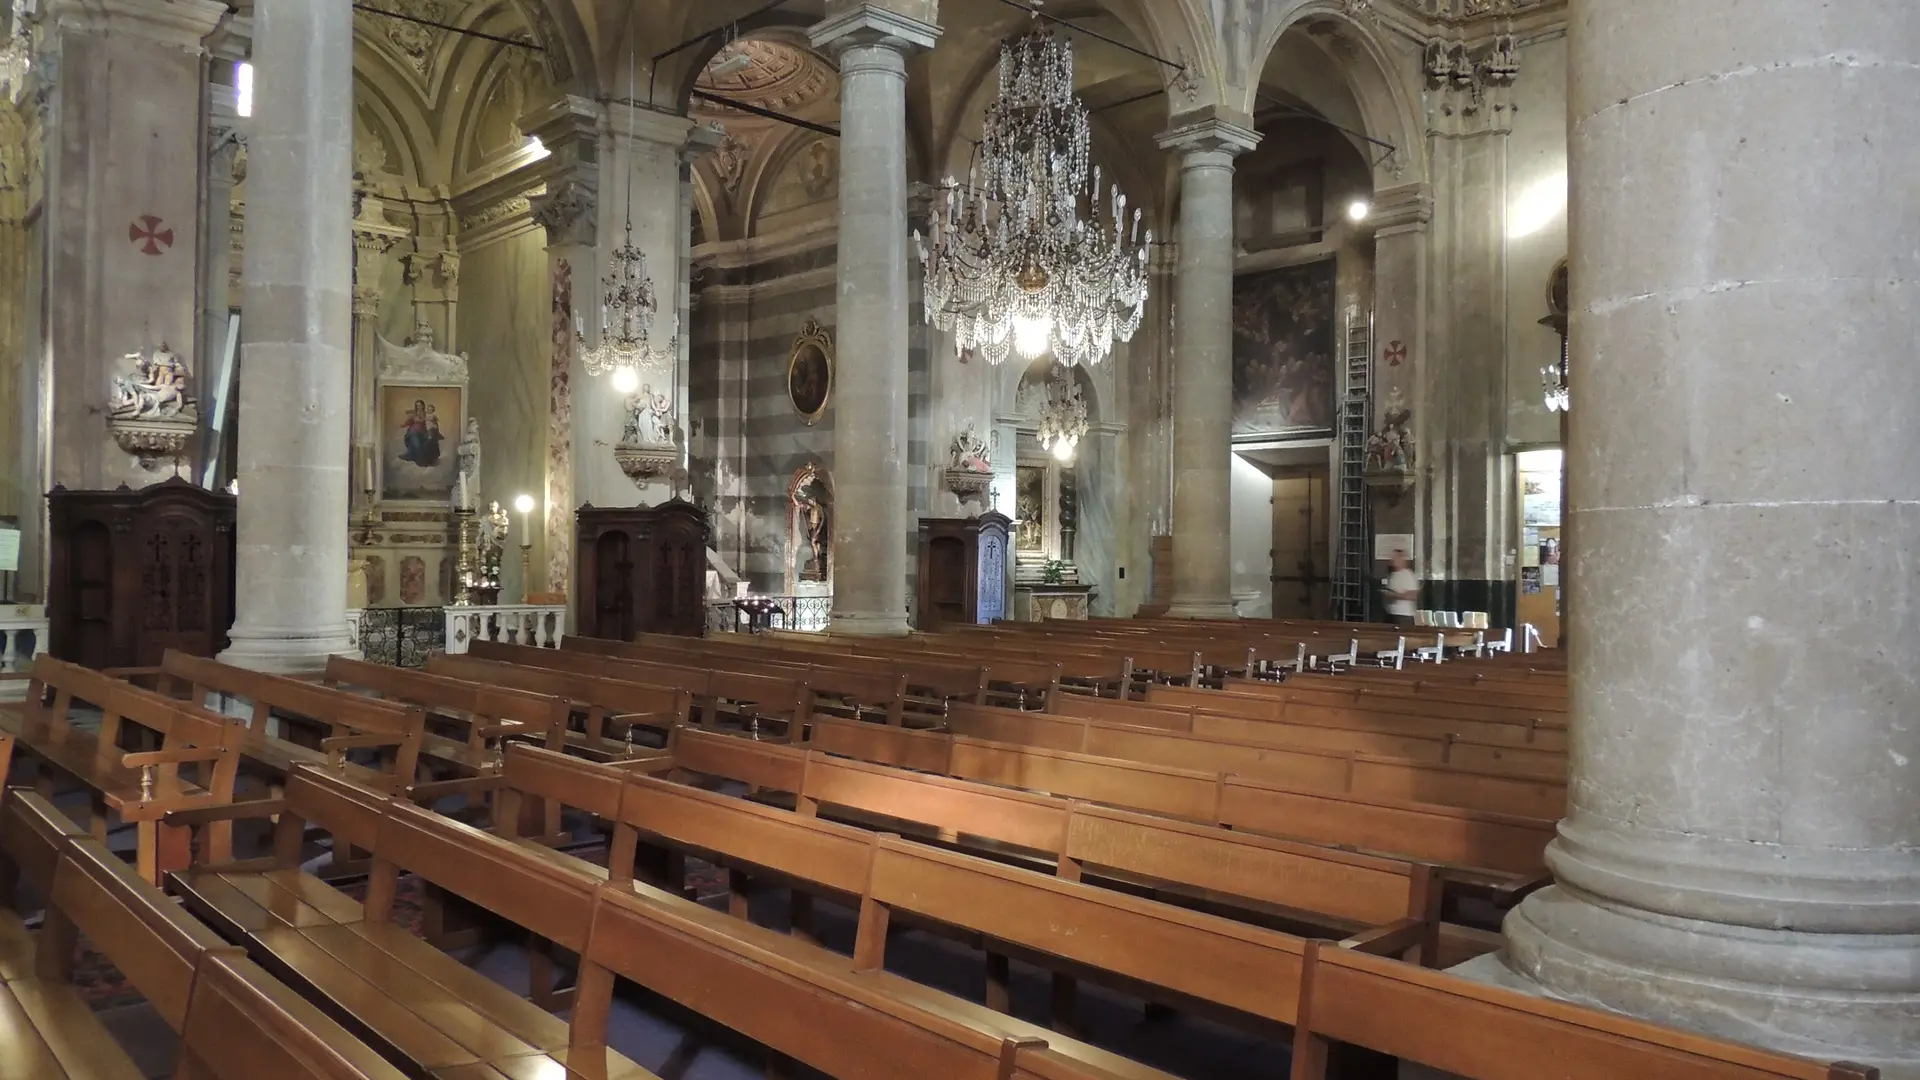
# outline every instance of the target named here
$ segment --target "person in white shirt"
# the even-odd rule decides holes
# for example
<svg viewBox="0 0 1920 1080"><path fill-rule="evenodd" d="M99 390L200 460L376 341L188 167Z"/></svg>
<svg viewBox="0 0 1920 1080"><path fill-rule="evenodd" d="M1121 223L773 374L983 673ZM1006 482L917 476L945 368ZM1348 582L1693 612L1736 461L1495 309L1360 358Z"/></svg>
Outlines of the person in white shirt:
<svg viewBox="0 0 1920 1080"><path fill-rule="evenodd" d="M1389 560L1389 572L1385 585L1387 611L1391 622L1402 625L1411 625L1414 620L1419 590L1418 579L1411 569L1406 551L1395 548Z"/></svg>

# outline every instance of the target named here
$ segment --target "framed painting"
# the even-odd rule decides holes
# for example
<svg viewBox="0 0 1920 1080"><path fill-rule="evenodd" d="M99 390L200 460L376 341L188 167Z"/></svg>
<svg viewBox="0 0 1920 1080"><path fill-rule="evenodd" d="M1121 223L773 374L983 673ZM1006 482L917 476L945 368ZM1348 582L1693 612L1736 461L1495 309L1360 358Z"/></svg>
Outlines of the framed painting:
<svg viewBox="0 0 1920 1080"><path fill-rule="evenodd" d="M815 319L809 317L790 352L787 376L789 395L794 407L805 424L814 425L822 417L830 400L833 378L833 348L831 338Z"/></svg>
<svg viewBox="0 0 1920 1080"><path fill-rule="evenodd" d="M436 503L444 507L450 505L459 472L457 449L466 424L467 361L464 356L437 352L429 341L399 347L381 338L374 407L375 429L369 438L378 472L377 493L382 502Z"/></svg>
<svg viewBox="0 0 1920 1080"><path fill-rule="evenodd" d="M1335 261L1329 259L1240 276L1234 282L1233 319L1233 401L1232 434L1236 438L1282 435L1307 436L1332 430L1337 378L1335 359Z"/></svg>

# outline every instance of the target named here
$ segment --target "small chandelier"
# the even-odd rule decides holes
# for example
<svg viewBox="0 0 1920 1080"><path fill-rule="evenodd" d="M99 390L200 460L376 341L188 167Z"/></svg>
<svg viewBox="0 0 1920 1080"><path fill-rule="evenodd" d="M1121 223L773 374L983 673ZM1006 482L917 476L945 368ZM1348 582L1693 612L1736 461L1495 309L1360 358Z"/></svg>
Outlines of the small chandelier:
<svg viewBox="0 0 1920 1080"><path fill-rule="evenodd" d="M957 351L975 349L996 365L1013 350L1029 360L1051 352L1062 364L1096 363L1109 353L1114 341L1129 341L1143 318L1147 289L1147 252L1152 240L1136 208L1129 221L1124 194L1091 167L1088 110L1074 97L1072 46L1041 25L1036 1L1031 31L1001 47L998 98L987 110L982 137L965 186L948 177L939 187L927 238L913 234L923 269L924 306L934 327L954 332Z"/></svg>
<svg viewBox="0 0 1920 1080"><path fill-rule="evenodd" d="M1038 439L1043 450L1049 450L1057 460L1064 462L1073 461L1078 443L1089 429L1087 409L1078 384L1060 368L1049 382L1047 398L1038 416Z"/></svg>
<svg viewBox="0 0 1920 1080"><path fill-rule="evenodd" d="M586 373L593 376L611 373L614 390L629 395L639 388L641 371L668 370L678 356L678 334L670 335L664 347L656 348L652 341L657 304L653 283L647 272L646 256L633 244L630 211L624 243L610 254L610 272L603 280L604 297L601 307L599 343L588 347L584 334L576 322L575 332Z"/></svg>
<svg viewBox="0 0 1920 1080"><path fill-rule="evenodd" d="M1565 343L1563 339L1562 357L1558 363L1545 366L1541 370L1543 386L1543 397L1546 408L1551 412L1561 412L1570 411L1570 392L1567 380L1567 360Z"/></svg>

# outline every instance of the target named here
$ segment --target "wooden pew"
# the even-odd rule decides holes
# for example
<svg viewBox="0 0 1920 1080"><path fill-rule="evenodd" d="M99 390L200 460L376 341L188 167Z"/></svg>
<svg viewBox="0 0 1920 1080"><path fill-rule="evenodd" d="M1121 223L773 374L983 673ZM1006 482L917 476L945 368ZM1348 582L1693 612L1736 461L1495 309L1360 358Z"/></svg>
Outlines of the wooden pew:
<svg viewBox="0 0 1920 1080"><path fill-rule="evenodd" d="M649 1076L604 1049L615 976L628 979L809 1067L849 1080L919 1076L987 1080L1165 1080L1165 1074L880 971L864 969L838 954L755 926L643 884L608 885L606 870L549 849L498 837L303 769L288 787L288 821L303 813L353 834L382 860L427 876L514 921L525 918L563 943L580 943L580 977L563 1043L546 1056L586 1076L636 1080ZM262 869L205 867L174 879L226 925L261 925L287 953L268 952L270 964L340 967L340 962L292 939L326 935L343 949L365 940L383 952L403 948L404 931L370 937L373 913L391 902L390 874L375 875L362 922L329 929L316 903L333 909L343 897L281 896L276 908L246 904L249 875L271 879ZM449 1028L458 1010L493 1012L505 1003L457 1001L447 989L452 973L434 973L426 986L406 969L424 960L409 955L403 962L366 966L362 977L406 981L412 996L371 995L362 1007L398 1038L408 1026L416 1053L451 1046L462 1056L475 1056L444 1035L437 1045L421 1030L428 1017ZM517 1032L540 1039L531 1017L512 1023L469 1020L456 1029L467 1042L498 1041ZM543 1012L547 1037L560 1021ZM467 1077L451 1064L436 1075ZM232 886L224 895L211 887L217 878Z"/></svg>
<svg viewBox="0 0 1920 1080"><path fill-rule="evenodd" d="M599 758L632 756L636 750L632 734L636 727L652 728L663 735L689 722L693 695L685 689L655 686L560 670L540 669L463 654L435 653L428 657L426 670L433 674L493 684L560 698L582 714L582 731L569 735L569 747Z"/></svg>
<svg viewBox="0 0 1920 1080"><path fill-rule="evenodd" d="M664 781L644 774L515 746L509 753L505 784L521 793L549 799L621 778L610 874L613 884L625 883L634 863L624 853L643 837L793 882L800 888L858 903L860 918L853 963L871 971L884 967L888 922L894 913L977 937L991 954L1016 953L1042 966L1111 984L1148 1000L1191 1006L1228 1018L1256 1018L1256 1029L1291 1024L1300 937L1079 882L1071 861L1063 874L1040 873ZM1436 922L1398 918L1346 939L1355 946L1396 954L1419 945ZM1110 854L1100 820L1088 821L1096 836L1085 845L1094 854ZM1005 1005L1005 986L989 994L989 1008ZM744 897L736 891L732 912L745 919ZM608 792L588 796L604 808Z"/></svg>
<svg viewBox="0 0 1920 1080"><path fill-rule="evenodd" d="M803 641L767 642L754 635L722 635L706 639L641 633L618 655L654 659L671 654L696 664L712 658L726 664L744 656L760 662L805 669L822 666L838 672L857 672L890 680L907 677L906 710L938 714L946 701L984 702L989 682L989 670L979 663L951 662L919 656L910 661L886 653L825 647L825 642Z"/></svg>
<svg viewBox="0 0 1920 1080"><path fill-rule="evenodd" d="M424 727L424 709L330 691L309 682L245 669L169 649L159 667L115 671L133 680L151 679L162 693L202 706L224 696L246 700L249 710L243 756L266 773L275 786L297 765L321 766L351 776L358 782L386 790L405 790L416 781ZM271 733L274 719L320 732L317 749ZM382 763L376 768L363 768L349 762L346 755L352 750L377 750Z"/></svg>
<svg viewBox="0 0 1920 1080"><path fill-rule="evenodd" d="M1509 774L1371 755L1248 743L1223 738L995 708L954 705L945 726L953 735L998 743L1022 745L1263 779L1307 790L1357 794L1535 817L1560 818L1565 806L1565 779L1549 775Z"/></svg>
<svg viewBox="0 0 1920 1080"><path fill-rule="evenodd" d="M806 680L736 671L721 671L685 665L648 663L576 649L549 649L475 640L468 655L475 658L542 669L562 671L683 690L690 694L702 725L715 728L723 712L735 715L751 729L766 719L785 728L790 740L798 737L801 725L795 721L809 714L813 692Z"/></svg>
<svg viewBox="0 0 1920 1080"><path fill-rule="evenodd" d="M1623 1017L1398 964L1324 944L1308 944L1291 1080L1322 1080L1326 1075L1329 1043L1355 1044L1471 1080L1622 1080L1877 1080L1878 1070L1848 1063L1825 1064L1677 1031Z"/></svg>
<svg viewBox="0 0 1920 1080"><path fill-rule="evenodd" d="M401 1074L184 913L153 886L139 879L101 843L88 837L39 796L15 788L0 806L0 851L29 877L47 901L44 927L31 939L10 937L0 960L0 1072L42 1080L139 1080L143 1075L72 984L76 939L83 933L150 1003L163 1022L180 1035L173 1075L180 1080L399 1080ZM0 916L18 922L11 910Z"/></svg>
<svg viewBox="0 0 1920 1080"><path fill-rule="evenodd" d="M570 703L555 696L336 656L329 658L321 680L329 689L354 688L399 704L418 706L427 711L429 721L445 718L466 729L464 741L429 733L422 737L423 752L438 760L451 763L470 773L482 772L496 762L503 741L510 738L528 739L557 750L566 744Z"/></svg>
<svg viewBox="0 0 1920 1080"><path fill-rule="evenodd" d="M35 785L44 795L52 795L57 776L71 779L89 792L91 802L90 831L104 842L111 816L136 826L136 863L143 879L157 884L163 871L184 863L186 835L163 826L161 819L170 810L230 803L245 733L237 722L160 696L98 672L42 655L35 660L27 701L0 709L0 731L14 738L14 751L32 757L41 767ZM73 724L76 702L93 706L102 714L97 731L87 731ZM120 743L137 739L157 744L155 749L126 751ZM183 766L192 768L193 777L182 776Z"/></svg>
<svg viewBox="0 0 1920 1080"><path fill-rule="evenodd" d="M1554 835L1554 821L1362 796L1305 791L1239 777L1032 748L970 742L934 733L891 730L876 725L822 720L814 725L808 747L860 760L1020 789L1043 790L1058 795L1309 842L1382 853L1448 866L1450 878L1465 869L1502 886L1535 884L1544 872L1544 848ZM749 778L750 782L778 789L777 778Z"/></svg>
<svg viewBox="0 0 1920 1080"><path fill-rule="evenodd" d="M837 714L855 717L870 715L896 727L904 723L911 707L917 704L910 693L911 677L889 664L861 665L836 658L830 663L795 663L776 657L770 659L745 655L727 649L688 651L683 647L664 652L650 646L590 637L575 637L562 647L603 657L641 663L670 663L713 672L716 676L723 673L781 675L806 682L813 691L812 709L826 708Z"/></svg>
<svg viewBox="0 0 1920 1080"><path fill-rule="evenodd" d="M449 819L310 767L300 767L288 778L284 799L233 811L253 815L277 812L274 856L262 863L203 863L169 876L169 888L224 938L243 945L254 960L323 1005L359 1037L413 1073L441 1076L482 1065L553 1068L564 1062L582 1072L637 1079L652 1075L603 1046L572 1038L567 1024L391 922L399 872L405 870L570 948L584 949L595 900L593 881L554 874L546 859L505 843L466 845L442 843L443 836L480 836ZM365 903L354 900L299 869L299 848L308 825L329 833L336 847L348 845L372 854ZM200 815L189 823L204 826L212 815Z"/></svg>

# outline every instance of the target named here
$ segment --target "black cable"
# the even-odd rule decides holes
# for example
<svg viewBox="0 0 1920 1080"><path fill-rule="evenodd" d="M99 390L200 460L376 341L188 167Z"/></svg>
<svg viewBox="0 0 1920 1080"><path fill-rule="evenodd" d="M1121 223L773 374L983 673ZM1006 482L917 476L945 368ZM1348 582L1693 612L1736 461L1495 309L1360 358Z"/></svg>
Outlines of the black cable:
<svg viewBox="0 0 1920 1080"><path fill-rule="evenodd" d="M774 120L839 138L840 133L838 129L741 101L695 89L689 92L692 98L726 106L750 114Z"/></svg>
<svg viewBox="0 0 1920 1080"><path fill-rule="evenodd" d="M500 36L407 14L373 7L356 1L352 6L354 10L476 38L544 53L547 49L538 43Z"/></svg>

